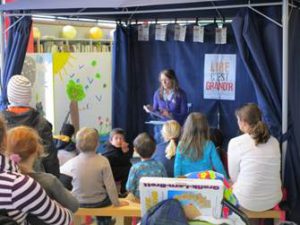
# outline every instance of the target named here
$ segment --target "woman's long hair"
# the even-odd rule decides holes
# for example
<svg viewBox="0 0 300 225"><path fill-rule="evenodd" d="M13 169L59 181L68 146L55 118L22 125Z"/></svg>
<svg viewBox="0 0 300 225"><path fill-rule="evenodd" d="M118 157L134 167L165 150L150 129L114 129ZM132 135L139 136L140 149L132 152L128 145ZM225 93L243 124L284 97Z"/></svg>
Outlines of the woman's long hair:
<svg viewBox="0 0 300 225"><path fill-rule="evenodd" d="M164 139L164 140L169 142L165 150L166 156L166 158L171 159L176 153L176 149L178 141L181 131L181 127L179 123L177 121L173 120L168 120L170 121L165 122L162 128L161 132Z"/></svg>
<svg viewBox="0 0 300 225"><path fill-rule="evenodd" d="M179 91L179 84L174 70L170 69L166 69L160 72L160 77L163 74L164 75L169 79L172 81L172 89L174 90L174 94L177 95ZM163 93L164 89L162 84L161 83L159 91L159 95L162 100L163 97Z"/></svg>
<svg viewBox="0 0 300 225"><path fill-rule="evenodd" d="M262 114L260 110L256 104L252 103L249 103L236 110L236 115L240 120L241 121L246 122L250 127L249 135L254 139L256 145L263 143L265 143L269 140L270 136L269 130L267 126L263 121L262 123Z"/></svg>
<svg viewBox="0 0 300 225"><path fill-rule="evenodd" d="M180 152L185 156L189 158L194 161L196 161L202 158L204 149L206 143L209 138L209 128L207 119L205 115L198 112L195 112L190 114L187 118L185 122L182 136L180 142Z"/></svg>
<svg viewBox="0 0 300 225"><path fill-rule="evenodd" d="M5 121L3 117L1 115L0 118L0 153L4 154L6 149L7 139L7 129Z"/></svg>

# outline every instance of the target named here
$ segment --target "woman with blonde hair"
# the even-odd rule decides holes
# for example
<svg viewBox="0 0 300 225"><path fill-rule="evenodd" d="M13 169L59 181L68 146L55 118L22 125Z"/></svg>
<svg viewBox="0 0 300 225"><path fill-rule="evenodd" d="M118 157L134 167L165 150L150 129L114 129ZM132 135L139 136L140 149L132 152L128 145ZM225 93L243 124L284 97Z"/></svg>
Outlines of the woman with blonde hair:
<svg viewBox="0 0 300 225"><path fill-rule="evenodd" d="M189 115L184 125L183 133L180 141L177 147L174 166L174 175L175 177L184 175L188 173L209 170L214 170L222 174L227 177L224 167L216 150L215 146L212 141L209 140L209 127L207 119L205 115L197 112L194 112Z"/></svg>
<svg viewBox="0 0 300 225"><path fill-rule="evenodd" d="M0 116L0 193L2 193L2 197L0 199L0 203L2 211L5 211L7 215L17 222L18 224L23 225L27 224L27 218L28 214L34 215L47 224L64 225L70 224L72 218L70 212L48 197L46 193L41 186L30 177L17 173L16 169L13 165L14 163L9 160L5 155L7 138L6 128L6 124Z"/></svg>
<svg viewBox="0 0 300 225"><path fill-rule="evenodd" d="M39 172L35 172L33 168L35 162L43 153L43 147L41 143L41 140L37 132L32 128L24 126L19 126L9 130L7 136L7 148L6 152L18 165L20 169L20 172L31 177L41 185L46 191L49 197L55 200L65 207L69 209L74 212L78 209L79 205L77 200L69 191L65 189L60 181L54 175L47 173ZM35 217L30 216L28 219L31 224L45 224Z"/></svg>
<svg viewBox="0 0 300 225"><path fill-rule="evenodd" d="M237 197L241 206L249 210L256 211L264 211L274 207L282 198L280 173L281 159L279 143L275 138L270 135L268 128L262 120L262 113L256 104L249 103L236 110L236 115L239 128L243 133L243 134L230 140L228 147L228 160L229 174L233 184L233 192Z"/></svg>
<svg viewBox="0 0 300 225"><path fill-rule="evenodd" d="M155 160L161 162L164 166L167 172L168 177L174 177L174 161L176 150L177 145L180 135L181 131L181 127L179 123L174 120L170 120L165 122L162 128L161 133L164 140L164 142L157 145L154 153L152 157Z"/></svg>

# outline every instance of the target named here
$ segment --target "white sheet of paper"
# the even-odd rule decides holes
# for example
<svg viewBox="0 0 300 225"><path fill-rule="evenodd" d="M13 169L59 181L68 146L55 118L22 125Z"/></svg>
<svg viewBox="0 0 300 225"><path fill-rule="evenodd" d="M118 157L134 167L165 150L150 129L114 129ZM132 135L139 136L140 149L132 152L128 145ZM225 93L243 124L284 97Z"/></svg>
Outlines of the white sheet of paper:
<svg viewBox="0 0 300 225"><path fill-rule="evenodd" d="M157 24L155 27L155 40L166 41L166 29L167 31L166 27L167 29L166 25Z"/></svg>
<svg viewBox="0 0 300 225"><path fill-rule="evenodd" d="M215 43L218 44L226 44L227 42L227 28L225 27L223 28L216 28L215 33Z"/></svg>
<svg viewBox="0 0 300 225"><path fill-rule="evenodd" d="M143 25L139 25L138 28L138 40L141 41L149 41L149 25L147 24L141 24Z"/></svg>
<svg viewBox="0 0 300 225"><path fill-rule="evenodd" d="M193 42L199 42L203 43L204 41L204 27L198 26L193 26Z"/></svg>

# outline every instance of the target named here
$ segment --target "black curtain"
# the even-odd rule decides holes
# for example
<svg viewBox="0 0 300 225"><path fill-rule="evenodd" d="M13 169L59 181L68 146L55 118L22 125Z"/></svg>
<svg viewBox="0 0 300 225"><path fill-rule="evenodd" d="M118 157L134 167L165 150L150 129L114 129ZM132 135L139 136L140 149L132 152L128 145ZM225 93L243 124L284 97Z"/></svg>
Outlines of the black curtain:
<svg viewBox="0 0 300 225"><path fill-rule="evenodd" d="M293 9L290 16L289 27L290 30L289 37L289 90L288 94L289 98L289 123L290 131L288 137L288 144L286 157L285 172L285 186L287 189L287 194L290 211L288 211L288 218L300 224L300 162L300 116L300 106L299 102L300 90L300 62L299 64L300 56L300 45L298 44L300 39L300 31L299 27L300 21L300 16L299 9Z"/></svg>
<svg viewBox="0 0 300 225"><path fill-rule="evenodd" d="M281 115L282 71L282 28L259 15L249 9L245 9L240 11L238 15L233 19L232 24L240 55L245 66L247 72L254 86L258 104L263 113L264 119L270 129L272 134L280 140L281 136ZM271 17L280 21L281 17L280 11L276 8L270 8L263 12Z"/></svg>
<svg viewBox="0 0 300 225"><path fill-rule="evenodd" d="M1 100L0 104L1 110L5 109L8 103L7 96L7 85L9 80L13 75L21 73L26 53L31 27L32 22L31 17L10 17L10 24L14 26L9 29L8 43L5 49L4 67L1 79Z"/></svg>

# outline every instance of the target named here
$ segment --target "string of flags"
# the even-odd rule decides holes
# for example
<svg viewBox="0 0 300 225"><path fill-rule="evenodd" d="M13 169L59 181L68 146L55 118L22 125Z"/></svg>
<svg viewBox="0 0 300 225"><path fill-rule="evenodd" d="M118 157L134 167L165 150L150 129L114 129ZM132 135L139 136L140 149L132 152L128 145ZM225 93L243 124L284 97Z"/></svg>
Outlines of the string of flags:
<svg viewBox="0 0 300 225"><path fill-rule="evenodd" d="M184 42L186 38L186 34L187 26L185 25L175 24L174 29L174 40ZM215 28L215 44L226 44L227 42L227 30L226 26L221 28ZM157 24L155 26L155 40L160 41L166 41L167 33L167 25ZM141 41L149 41L149 33L150 25L148 24L142 24L138 26L138 40ZM193 28L193 42L205 43L204 42L204 27L202 26L194 25Z"/></svg>

